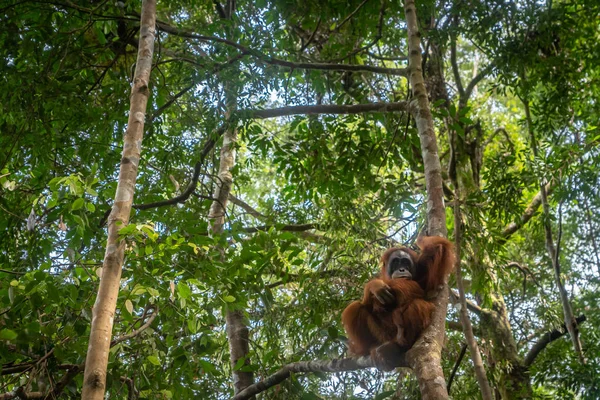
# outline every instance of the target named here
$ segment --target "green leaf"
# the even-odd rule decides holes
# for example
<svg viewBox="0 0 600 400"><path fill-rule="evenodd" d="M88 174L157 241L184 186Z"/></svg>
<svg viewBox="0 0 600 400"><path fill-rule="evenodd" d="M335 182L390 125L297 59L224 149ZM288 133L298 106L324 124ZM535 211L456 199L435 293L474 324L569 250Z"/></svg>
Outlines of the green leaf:
<svg viewBox="0 0 600 400"><path fill-rule="evenodd" d="M17 338L19 336L18 335L15 331L8 329L4 329L0 330L0 340L11 340L11 341Z"/></svg>
<svg viewBox="0 0 600 400"><path fill-rule="evenodd" d="M119 230L119 235L124 236L129 235L137 231L137 229L135 224L128 224L128 225L124 227Z"/></svg>
<svg viewBox="0 0 600 400"><path fill-rule="evenodd" d="M204 371L208 373L213 374L217 371L216 370L213 364L209 362L202 359L197 360L198 364Z"/></svg>
<svg viewBox="0 0 600 400"><path fill-rule="evenodd" d="M127 299L125 302L125 307L129 313L129 314L133 314L133 305L131 301L132 300Z"/></svg>
<svg viewBox="0 0 600 400"><path fill-rule="evenodd" d="M151 355L147 357L147 360L154 365L159 366L161 365L160 361L158 357L154 355Z"/></svg>
<svg viewBox="0 0 600 400"><path fill-rule="evenodd" d="M73 211L81 209L84 205L85 201L83 198L77 198L72 204L71 208Z"/></svg>
<svg viewBox="0 0 600 400"><path fill-rule="evenodd" d="M454 103L451 103L448 110L449 111L449 115L454 118L456 114L456 107Z"/></svg>
<svg viewBox="0 0 600 400"><path fill-rule="evenodd" d="M243 372L254 372L258 370L258 365L254 364L249 364L251 365L246 365L242 366L239 370Z"/></svg>
<svg viewBox="0 0 600 400"><path fill-rule="evenodd" d="M146 293L146 288L143 286L139 285L135 285L133 289L131 291L131 295L134 296L138 296L144 293Z"/></svg>
<svg viewBox="0 0 600 400"><path fill-rule="evenodd" d="M244 365L246 358L244 357L240 357L242 358L239 358L234 366L234 371L240 370Z"/></svg>
<svg viewBox="0 0 600 400"><path fill-rule="evenodd" d="M307 393L303 393L300 398L302 400L321 400L321 397L320 397L316 394L312 392L305 392Z"/></svg>
<svg viewBox="0 0 600 400"><path fill-rule="evenodd" d="M333 326L329 326L327 330L328 334L331 339L335 339L339 336L338 334L338 330Z"/></svg>
<svg viewBox="0 0 600 400"><path fill-rule="evenodd" d="M392 390L390 391L382 392L374 397L374 400L382 400L390 397L396 392Z"/></svg>
<svg viewBox="0 0 600 400"><path fill-rule="evenodd" d="M188 319L187 324L189 331L193 334L195 334L197 331L197 324L195 319Z"/></svg>
<svg viewBox="0 0 600 400"><path fill-rule="evenodd" d="M228 303L232 303L236 301L236 299L235 297L230 295L227 295L223 297L223 300Z"/></svg>
<svg viewBox="0 0 600 400"><path fill-rule="evenodd" d="M188 283L180 282L177 285L177 289L179 294L181 298L185 299L189 299L192 293L190 287L186 284Z"/></svg>

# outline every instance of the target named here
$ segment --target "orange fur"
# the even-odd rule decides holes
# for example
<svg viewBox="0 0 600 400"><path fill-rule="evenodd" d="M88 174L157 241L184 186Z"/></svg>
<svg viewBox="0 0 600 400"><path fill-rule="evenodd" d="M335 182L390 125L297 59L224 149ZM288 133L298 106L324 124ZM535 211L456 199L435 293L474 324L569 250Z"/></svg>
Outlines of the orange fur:
<svg viewBox="0 0 600 400"><path fill-rule="evenodd" d="M381 258L381 273L379 277L370 281L365 285L363 299L352 303L342 312L342 321L348 336L350 351L356 355L371 355L378 366L382 369L391 369L396 361L389 358L394 357L411 347L425 328L429 325L434 304L426 300L426 293L437 289L443 284L452 270L454 262L454 256L451 243L442 237L420 237L417 243L421 250L420 255L408 248L396 248L388 249ZM400 249L409 255L414 264L414 279L392 279L387 272L387 264L392 254ZM385 305L379 298L388 293L392 294Z"/></svg>

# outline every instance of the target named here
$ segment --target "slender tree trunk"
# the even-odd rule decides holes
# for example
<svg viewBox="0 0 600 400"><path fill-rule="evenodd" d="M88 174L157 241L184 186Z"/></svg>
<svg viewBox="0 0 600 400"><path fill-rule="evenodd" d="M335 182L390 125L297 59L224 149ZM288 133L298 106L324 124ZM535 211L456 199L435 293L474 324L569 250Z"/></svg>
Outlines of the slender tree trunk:
<svg viewBox="0 0 600 400"><path fill-rule="evenodd" d="M459 291L459 316L467 344L474 367L475 375L479 385L483 400L493 400L492 392L483 363L480 350L474 335L472 325L468 314L466 297L462 275L462 215L460 210L462 187L466 187L465 192L472 187L479 189L477 179L473 179L474 182L463 184L463 180L458 177L472 177L474 171L469 171L467 162L458 162L465 159L464 150L464 146L458 146L457 132L451 128L452 124L451 117L447 117L445 122L451 145L451 156L452 160L449 164L449 172L454 188L454 236L456 263L455 269L457 286ZM456 59L456 38L451 39L451 61L460 95L459 104L461 108L467 105L468 99L461 82ZM445 90L445 83L442 75L442 80ZM459 174L459 170L466 172Z"/></svg>
<svg viewBox="0 0 600 400"><path fill-rule="evenodd" d="M212 203L209 216L212 220L211 229L212 233L217 234L222 233L229 196L233 182L231 171L235 164L235 145L237 141L237 129L235 125L230 125L223 136L223 144L221 148L217 187L214 196L216 200ZM239 393L244 389L252 384L254 380L253 373L234 369L240 359L245 359L244 364L249 364L248 356L249 350L249 333L244 316L243 310L230 310L226 311L226 330L230 353L230 360L232 371L235 395ZM236 97L235 93L231 92L229 84L225 84L226 95L228 99L228 105L227 120L231 120L231 116L235 111Z"/></svg>
<svg viewBox="0 0 600 400"><path fill-rule="evenodd" d="M416 105L414 115L420 138L427 192L427 204L428 234L446 237L447 233L440 162L438 152L436 137L426 89L423 78L420 36L414 0L405 0L405 12L408 30L410 82ZM444 285L434 302L436 306L430 325L407 354L407 359L418 379L423 400L448 398L446 384L441 366L441 355L448 299L448 287Z"/></svg>
<svg viewBox="0 0 600 400"><path fill-rule="evenodd" d="M227 205L233 182L231 171L235 164L236 144L238 135L236 123L232 121L232 116L237 112L237 90L236 83L226 82L224 86L227 110L226 115L228 126L223 136L223 143L221 148L217 187L214 196L216 200L212 203L209 216L212 220L211 231L215 234L222 234ZM244 359L244 364L249 366L249 330L246 324L243 310L228 309L226 313L226 331L230 353L230 359L234 388L234 394L238 394L247 387L253 384L254 379L253 372L236 370L235 367L240 359ZM229 19L234 15L235 1L228 1L222 18ZM230 27L227 33L231 37L234 29Z"/></svg>
<svg viewBox="0 0 600 400"><path fill-rule="evenodd" d="M427 192L427 202L428 234L445 237L447 236L441 168L435 131L426 88L423 76L420 37L414 0L405 0L405 9L409 40L409 77L414 100L416 104L414 115L420 138Z"/></svg>
<svg viewBox="0 0 600 400"><path fill-rule="evenodd" d="M503 297L500 293L492 291L488 296L492 301L491 309L481 309L480 326L490 344L491 358L503 367L497 369L499 376L498 392L503 399L531 398L532 394L528 371L518 353L512 332ZM455 203L455 237L457 261L456 277L461 307L459 314L475 368L475 373L484 398L491 398L492 392L483 365L479 348L473 334L472 326L468 317L464 287L462 279L462 230L457 231L461 215ZM451 148L449 171L455 190L455 200L460 201L462 191L468 194L471 190L481 192L479 173L467 157L463 145L458 146L459 142L456 133L450 131L451 122L446 120ZM456 37L451 37L450 48L450 60L459 96L459 109L466 107L476 87L482 76L474 71L473 78L466 87L462 84L456 57ZM471 243L472 253L471 270L486 270L492 281L496 281L494 269L490 265L481 263L480 248L476 243ZM432 44L432 63L439 51L436 45ZM443 90L444 98L449 106L448 98L444 85L439 90ZM511 235L518 228L515 224L505 235ZM534 210L527 214L529 218L534 214L537 205ZM490 66L482 71L483 74ZM481 148L486 146L480 143Z"/></svg>
<svg viewBox="0 0 600 400"><path fill-rule="evenodd" d="M553 240L552 226L550 220L550 208L547 196L546 185L542 180L540 183L540 191L544 216L544 224L546 248L553 267L555 280L558 289L562 304L565 324L569 333L576 353L580 359L581 363L585 364L585 358L583 354L581 342L579 336L578 325L573 313L569 298L561 278L561 271L559 259L559 254ZM538 158L538 153L537 144L533 127L528 98L523 101L533 154L534 158Z"/></svg>
<svg viewBox="0 0 600 400"><path fill-rule="evenodd" d="M454 222L454 235L456 262L456 267L455 271L457 284L459 292L460 304L459 316L462 324L463 330L473 363L476 377L484 400L492 400L493 396L483 363L478 344L473 333L473 329L469 318L463 281L461 268L462 248L462 227L458 187L455 185Z"/></svg>
<svg viewBox="0 0 600 400"><path fill-rule="evenodd" d="M134 195L135 184L140 157L145 115L149 94L149 87L155 36L156 0L143 0L138 54L131 96L128 125L124 137L124 144L114 205L108 220L108 238L98 293L94 308L88 350L85 367L82 398L86 400L100 400L104 398L109 351L124 256L125 243L119 239L118 230L128 224Z"/></svg>
<svg viewBox="0 0 600 400"><path fill-rule="evenodd" d="M492 292L487 295L491 303L491 309L482 309L481 318L481 329L485 336L491 344L489 347L491 353L491 357L496 364L499 377L497 386L501 399L506 400L529 399L532 397L532 392L529 373L520 356L512 332L503 296L499 293ZM497 281L492 268L488 268L492 281Z"/></svg>

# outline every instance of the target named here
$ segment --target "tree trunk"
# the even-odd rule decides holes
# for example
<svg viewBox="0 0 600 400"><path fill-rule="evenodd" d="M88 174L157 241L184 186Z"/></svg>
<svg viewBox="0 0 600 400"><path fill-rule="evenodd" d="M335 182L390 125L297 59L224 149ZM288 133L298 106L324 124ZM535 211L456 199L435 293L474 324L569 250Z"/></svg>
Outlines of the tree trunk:
<svg viewBox="0 0 600 400"><path fill-rule="evenodd" d="M231 170L235 164L235 145L237 141L237 129L235 125L230 125L223 136L223 144L221 148L217 187L214 196L216 200L212 203L209 216L212 220L211 228L212 234L222 234L225 221L225 215L233 180ZM226 313L226 330L229 346L234 388L234 393L237 394L253 383L253 373L234 369L240 359L245 358L244 364L249 364L248 356L249 348L249 331L245 323L243 310L234 310L228 309ZM236 110L236 94L230 91L230 84L225 84L225 89L228 100L227 121Z"/></svg>
<svg viewBox="0 0 600 400"><path fill-rule="evenodd" d="M466 194L474 186L472 181L465 184L464 179L471 180L466 177L472 177L474 171L469 170L465 155L465 146L459 145L458 134L452 126L455 120L453 116L448 115L445 119L445 123L450 143L449 175L454 187L454 237L456 261L456 280L459 293L459 317L473 364L476 378L482 395L482 400L493 400L491 387L489 383L479 347L474 334L470 318L468 313L466 295L462 275L462 240L463 228L461 206L463 187ZM456 60L456 37L451 37L451 62L459 95L459 107L462 108L466 106L469 100L463 87ZM441 71L441 63L442 57L437 46L432 46L435 54L431 58L437 60L436 64L439 65L441 86L446 106L449 107L449 103L444 76Z"/></svg>
<svg viewBox="0 0 600 400"><path fill-rule="evenodd" d="M561 271L558 248L560 244L560 232L559 235L558 244L555 246L553 239L552 227L550 220L550 207L547 196L546 189L546 185L542 179L540 179L540 192L543 211L546 248L553 267L555 280L562 304L565 324L570 335L575 350L582 364L586 364L579 335L578 325L573 313L569 298L561 278ZM537 142L535 137L528 99L524 99L523 102L525 110L527 124L534 158L538 158Z"/></svg>
<svg viewBox="0 0 600 400"><path fill-rule="evenodd" d="M532 397L532 392L528 368L524 366L523 362L518 353L516 343L513 336L504 301L502 295L492 292L488 295L492 303L491 309L483 309L481 315L481 329L487 339L491 342L489 346L492 358L500 368L498 370L500 376L497 387L503 400L508 400L527 399Z"/></svg>
<svg viewBox="0 0 600 400"><path fill-rule="evenodd" d="M428 234L446 237L447 233L440 162L438 152L436 137L426 89L423 78L420 36L414 0L405 0L405 12L407 24L409 45L409 60L410 82L415 104L414 116L420 138L423 159L427 193L427 206ZM441 364L441 355L448 299L448 288L445 284L434 302L436 307L432 316L432 322L412 348L407 354L408 363L413 369L418 379L423 400L436 399L448 399L448 394Z"/></svg>
<svg viewBox="0 0 600 400"><path fill-rule="evenodd" d="M225 221L226 210L233 182L231 171L235 164L237 133L237 127L231 117L237 112L237 90L236 83L225 82L224 87L226 99L226 118L228 125L223 136L223 143L221 148L217 187L214 196L215 200L211 206L209 217L212 221L211 230L213 234L222 234ZM244 316L243 310L236 310L228 308L226 312L226 332L228 340L234 389L236 395L254 382L253 372L235 369L239 360L244 359L244 365L249 365L248 355L249 351L249 333ZM234 12L235 1L228 1L221 17L230 20ZM235 29L230 26L227 30L227 36L231 37Z"/></svg>
<svg viewBox="0 0 600 400"><path fill-rule="evenodd" d="M155 37L156 0L144 0L142 7L139 47L131 96L128 124L124 137L124 144L114 204L108 222L108 237L98 293L94 308L83 384L82 398L86 400L100 400L104 398L108 360L113 324L120 283L125 243L119 239L118 231L128 224L134 195L135 184L140 157L145 115L149 94L149 85Z"/></svg>
<svg viewBox="0 0 600 400"><path fill-rule="evenodd" d="M420 37L414 0L405 0L405 10L409 40L409 78L414 101L416 105L414 115L420 139L427 193L427 203L428 235L447 237L441 168L435 131L426 88L423 76Z"/></svg>
<svg viewBox="0 0 600 400"><path fill-rule="evenodd" d="M486 374L478 344L475 338L471 322L469 318L463 281L461 268L462 248L462 222L460 208L458 187L455 186L454 221L454 234L456 261L456 279L459 292L460 306L459 315L466 341L474 367L475 373L482 395L482 400L493 400L491 388Z"/></svg>

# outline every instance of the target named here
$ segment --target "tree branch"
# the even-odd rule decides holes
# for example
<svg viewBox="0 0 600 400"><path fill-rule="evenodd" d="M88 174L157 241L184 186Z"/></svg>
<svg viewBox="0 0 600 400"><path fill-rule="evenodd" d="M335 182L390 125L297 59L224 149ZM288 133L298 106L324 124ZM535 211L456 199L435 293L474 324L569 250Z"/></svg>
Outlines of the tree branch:
<svg viewBox="0 0 600 400"><path fill-rule="evenodd" d="M14 390L6 393L0 394L0 400L5 400L18 399L23 400L36 399L40 399L45 395L41 392L26 392L25 387L21 386Z"/></svg>
<svg viewBox="0 0 600 400"><path fill-rule="evenodd" d="M263 225L261 226L244 228L244 232L249 233L254 233L260 231L266 231L273 227L281 231L300 232L318 228L318 225L309 223L310 224L293 224L280 226L276 225Z"/></svg>
<svg viewBox="0 0 600 400"><path fill-rule="evenodd" d="M225 128L221 128L217 130L216 138L210 137L205 144L200 156L199 161L195 163L193 175L190 183L184 192L179 195L167 200L163 200L155 202L143 204L134 204L132 208L140 210L144 210L152 208L156 208L185 202L194 192L196 189L202 166L208 154L214 147L218 138L223 134ZM100 227L104 226L112 209L108 209L99 224Z"/></svg>
<svg viewBox="0 0 600 400"><path fill-rule="evenodd" d="M339 31L341 27L351 19L369 0L363 0L357 7L357 8L350 13L347 17L338 24L336 25L334 29L330 30L330 33L335 33Z"/></svg>
<svg viewBox="0 0 600 400"><path fill-rule="evenodd" d="M139 328L135 330L128 334L119 337L112 340L110 346L112 347L118 344L134 337L138 335L149 327L152 323L158 314L158 305L153 305L148 308L148 312L151 308L153 312L146 322Z"/></svg>
<svg viewBox="0 0 600 400"><path fill-rule="evenodd" d="M463 328L461 322L455 321L447 321L446 323L447 329L448 329L459 332L463 332ZM477 327L473 327L473 332L475 336L479 337L483 336L481 330Z"/></svg>
<svg viewBox="0 0 600 400"><path fill-rule="evenodd" d="M285 67L293 69L323 70L336 71L361 72L368 72L386 74L400 76L407 76L407 70L403 68L391 68L363 65L340 64L334 63L317 63L295 62L280 59L269 56L263 53L258 50L249 48L240 44L224 38L196 34L187 30L174 27L164 22L157 21L157 29L176 36L203 41L221 43L239 50L246 54L250 55L267 64Z"/></svg>
<svg viewBox="0 0 600 400"><path fill-rule="evenodd" d="M258 219L264 219L268 218L267 216L261 213L245 202L237 197L230 193L229 196L229 201L234 204L240 207L250 214L251 215Z"/></svg>
<svg viewBox="0 0 600 400"><path fill-rule="evenodd" d="M176 101L186 93L198 85L194 82L181 90L167 101L154 112L150 117L150 122L151 122L156 118L159 116L167 109Z"/></svg>
<svg viewBox="0 0 600 400"><path fill-rule="evenodd" d="M269 376L261 381L249 386L232 398L232 400L245 400L274 386L286 380L293 373L326 372L335 372L350 371L376 367L370 357L360 357L358 358L348 358L328 360L308 361L297 362L286 365L273 374ZM407 365L405 361L401 359L401 363L396 367L406 367Z"/></svg>
<svg viewBox="0 0 600 400"><path fill-rule="evenodd" d="M215 137L210 137L205 144L198 161L195 165L191 182L183 193L171 199L154 202L145 204L133 205L134 209L142 210L180 203L185 202L191 195L195 191L201 170L201 168L208 154L214 147L218 138L223 135L225 128L221 128L217 130Z"/></svg>
<svg viewBox="0 0 600 400"><path fill-rule="evenodd" d="M502 133L507 141L511 150L514 152L515 148L513 143L504 127L500 127L495 130L493 134L489 136L482 146L482 152L488 146L499 133Z"/></svg>
<svg viewBox="0 0 600 400"><path fill-rule="evenodd" d="M343 56L336 59L329 61L334 62L342 61L351 57L363 51L366 51L379 42L383 35L382 32L386 6L386 0L381 0L381 5L379 11L379 15L377 27L377 33L371 42L361 47L355 49L349 53ZM404 70L403 76L407 76L408 72L407 68L402 70ZM397 71L402 71L401 69Z"/></svg>
<svg viewBox="0 0 600 400"><path fill-rule="evenodd" d="M547 345L561 337L567 333L568 331L564 323L559 329L555 329L548 332L543 335L536 344L532 346L532 347L526 356L524 360L524 365L527 367L531 366L534 361L541 351L547 347ZM587 317L585 315L581 315L575 319L578 325L586 321Z"/></svg>
<svg viewBox="0 0 600 400"><path fill-rule="evenodd" d="M586 363L583 351L576 320L573 313L572 307L561 276L561 268L559 259L560 249L560 241L562 233L562 218L561 209L559 205L559 230L557 243L555 247L553 239L552 225L550 219L550 207L546 190L545 178L540 176L539 181L542 209L543 207L543 223L545 235L546 248L551 261L554 272L555 281L560 297L563 309L565 324L572 340L575 352L577 353L582 364ZM530 138L530 143L534 159L538 159L539 155L528 98L526 97L521 99L523 103L524 107L527 126ZM525 75L521 79L526 80Z"/></svg>
<svg viewBox="0 0 600 400"><path fill-rule="evenodd" d="M166 102L153 113L150 118L150 123L159 116L178 99L186 93L197 86L199 84L195 82L184 88ZM243 58L247 53L241 53L232 57L225 62L214 65L211 69L205 68L207 69L206 74L209 75L214 75L225 68L233 64ZM192 60L186 59L181 60L203 67Z"/></svg>
<svg viewBox="0 0 600 400"><path fill-rule="evenodd" d="M51 400L58 399L65 388L79 373L83 370L84 366L83 364L79 365L71 366L63 376L59 382L55 385L53 389L48 392L43 398L46 400Z"/></svg>
<svg viewBox="0 0 600 400"><path fill-rule="evenodd" d="M23 400L36 399L53 400L59 398L65 388L72 380L76 375L80 373L84 366L83 364L78 365L74 364L67 364L66 367L67 371L56 385L46 393L40 392L26 392L23 386L17 388L10 392L0 394L0 400L20 399Z"/></svg>
<svg viewBox="0 0 600 400"><path fill-rule="evenodd" d="M130 400L134 400L138 398L139 394L135 387L135 383L133 379L125 376L121 376L120 378L121 382L125 383L125 384L128 388L128 394L127 399Z"/></svg>
<svg viewBox="0 0 600 400"><path fill-rule="evenodd" d="M263 110L243 110L239 112L249 118L265 119L268 118L301 114L313 115L318 114L354 114L370 112L393 112L406 110L408 106L407 102L394 102L390 103L372 103L349 105L316 105L294 106ZM214 147L218 138L223 135L225 128L218 128L216 138L211 137L205 144L200 156L200 160L195 164L193 176L190 183L184 192L179 195L167 200L162 200L155 202L143 204L134 204L132 208L142 210L161 207L185 202L195 191L201 170L201 168L207 155ZM99 226L104 226L111 211L109 208L100 222Z"/></svg>
<svg viewBox="0 0 600 400"><path fill-rule="evenodd" d="M542 203L542 195L539 191L533 198L527 207L525 211L519 220L520 221L509 223L502 231L500 235L502 239L501 242L504 243L511 236L529 221L534 215ZM548 195L552 193L555 185L553 181L552 181L545 185L546 192Z"/></svg>
<svg viewBox="0 0 600 400"><path fill-rule="evenodd" d="M473 312L478 315L479 315L484 312L484 310L476 304L474 303L470 300L466 299L467 309ZM459 294L454 291L455 290L450 290L450 296L449 296L451 304L455 305L459 303Z"/></svg>
<svg viewBox="0 0 600 400"><path fill-rule="evenodd" d="M243 110L239 112L243 115L249 118L254 118L261 119L295 115L300 114L314 115L321 114L354 114L370 112L389 112L406 111L409 107L407 102L400 102L382 103L373 103L346 105L338 105L334 104L328 105L307 105L283 107L279 108L262 110Z"/></svg>
<svg viewBox="0 0 600 400"><path fill-rule="evenodd" d="M466 352L467 347L466 343L461 346L461 352L460 350L459 356L456 361L450 376L448 380L447 389L448 393L450 393L451 386L457 371L464 357ZM462 326L459 322L460 328L458 329L462 330Z"/></svg>
<svg viewBox="0 0 600 400"><path fill-rule="evenodd" d="M477 84L493 71L495 66L495 62L491 62L474 77L469 83L465 91L465 99L467 102Z"/></svg>
<svg viewBox="0 0 600 400"><path fill-rule="evenodd" d="M315 27L313 31L307 40L306 43L303 44L299 51L299 53L301 53L311 44L314 39L319 28L321 24L321 18L320 16Z"/></svg>
<svg viewBox="0 0 600 400"><path fill-rule="evenodd" d="M455 82L461 101L465 98L465 91L462 84L462 79L461 79L458 65L457 61L456 50L456 35L451 33L450 42L450 59ZM454 19L456 26L456 16Z"/></svg>

